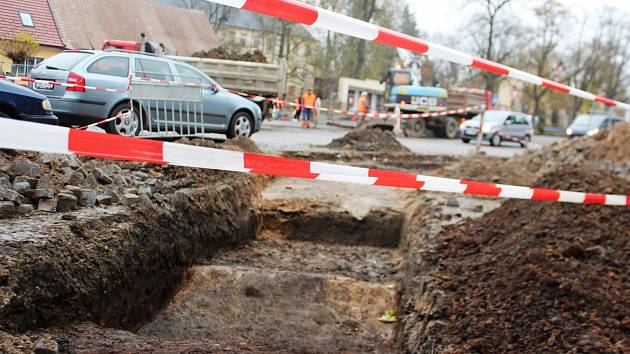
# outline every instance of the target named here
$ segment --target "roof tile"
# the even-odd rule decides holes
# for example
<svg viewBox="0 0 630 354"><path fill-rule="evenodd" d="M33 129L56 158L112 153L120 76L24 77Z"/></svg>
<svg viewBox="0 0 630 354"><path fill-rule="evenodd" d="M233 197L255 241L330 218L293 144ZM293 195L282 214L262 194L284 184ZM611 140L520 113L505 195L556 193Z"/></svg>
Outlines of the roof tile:
<svg viewBox="0 0 630 354"><path fill-rule="evenodd" d="M64 46L58 31L56 23L47 0L2 0L2 6L0 6L0 37L12 37L21 32L25 32L29 34L42 45L60 47ZM27 27L22 24L19 13L21 11L31 14L34 23L34 27Z"/></svg>

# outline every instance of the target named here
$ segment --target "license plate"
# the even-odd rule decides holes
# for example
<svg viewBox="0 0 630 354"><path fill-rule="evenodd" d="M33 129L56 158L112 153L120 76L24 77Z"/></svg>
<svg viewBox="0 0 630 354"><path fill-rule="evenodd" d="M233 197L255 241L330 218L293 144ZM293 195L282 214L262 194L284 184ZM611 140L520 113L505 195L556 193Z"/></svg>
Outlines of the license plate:
<svg viewBox="0 0 630 354"><path fill-rule="evenodd" d="M415 96L411 98L411 102L412 104L421 106L426 107L433 107L437 106L437 98L433 97L425 97Z"/></svg>
<svg viewBox="0 0 630 354"><path fill-rule="evenodd" d="M39 90L51 90L54 88L54 84L53 84L49 82L35 82L34 87Z"/></svg>
<svg viewBox="0 0 630 354"><path fill-rule="evenodd" d="M476 129L472 128L468 128L465 130L465 134L468 135L476 135L477 133Z"/></svg>

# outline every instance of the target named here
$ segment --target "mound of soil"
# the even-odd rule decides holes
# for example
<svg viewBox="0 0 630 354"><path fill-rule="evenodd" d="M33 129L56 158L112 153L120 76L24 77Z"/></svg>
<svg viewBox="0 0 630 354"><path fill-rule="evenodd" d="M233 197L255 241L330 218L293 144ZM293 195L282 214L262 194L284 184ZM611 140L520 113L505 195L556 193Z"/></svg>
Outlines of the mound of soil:
<svg viewBox="0 0 630 354"><path fill-rule="evenodd" d="M495 353L511 352L524 353L544 352L567 353L630 353L630 208L508 200L500 207L481 218L445 228L436 238L437 247L430 260L444 294L431 317L443 319L445 324L431 328L432 345L450 353L468 353L472 352ZM538 184L544 187L572 190L588 190L606 193L630 194L627 182L600 171L575 169L566 165L544 177Z"/></svg>
<svg viewBox="0 0 630 354"><path fill-rule="evenodd" d="M379 129L365 129L363 130L356 130L351 132L340 138L334 139L327 147L332 149L336 149L360 151L400 152L407 153L411 151L400 143L393 132Z"/></svg>
<svg viewBox="0 0 630 354"><path fill-rule="evenodd" d="M517 155L510 159L476 155L468 156L455 165L448 167L446 173L449 177L498 182L506 184L529 185L534 181L544 175L553 171L560 165L587 166L595 169L609 172L619 177L626 178L630 177L630 124L620 124L611 130L605 130L594 136L561 141L539 150L532 150L523 155Z"/></svg>
<svg viewBox="0 0 630 354"><path fill-rule="evenodd" d="M207 51L202 51L192 54L193 57L228 60L241 61L261 63L268 63L267 59L261 50L254 50L253 52L249 52L241 53L237 51L222 47L220 47Z"/></svg>

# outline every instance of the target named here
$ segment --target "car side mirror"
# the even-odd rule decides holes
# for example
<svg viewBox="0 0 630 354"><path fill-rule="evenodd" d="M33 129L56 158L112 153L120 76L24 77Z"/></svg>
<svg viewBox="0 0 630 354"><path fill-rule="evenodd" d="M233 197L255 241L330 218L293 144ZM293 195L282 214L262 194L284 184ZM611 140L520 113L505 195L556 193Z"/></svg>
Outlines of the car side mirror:
<svg viewBox="0 0 630 354"><path fill-rule="evenodd" d="M504 125L508 126L506 125L512 125L512 121L511 120L506 120L504 123Z"/></svg>

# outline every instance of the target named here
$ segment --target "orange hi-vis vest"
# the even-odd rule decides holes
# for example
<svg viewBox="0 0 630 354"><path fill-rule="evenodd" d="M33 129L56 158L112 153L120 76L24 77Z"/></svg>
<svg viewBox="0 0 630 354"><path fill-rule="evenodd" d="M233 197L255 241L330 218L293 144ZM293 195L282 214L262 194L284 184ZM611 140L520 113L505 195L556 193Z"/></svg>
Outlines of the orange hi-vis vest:
<svg viewBox="0 0 630 354"><path fill-rule="evenodd" d="M366 96L362 96L359 98L358 107L359 112L364 113L368 113L369 111L368 102L367 104L368 99Z"/></svg>
<svg viewBox="0 0 630 354"><path fill-rule="evenodd" d="M314 108L317 97L314 93L305 93L302 98L303 99L303 103L306 107L307 108L313 109Z"/></svg>

